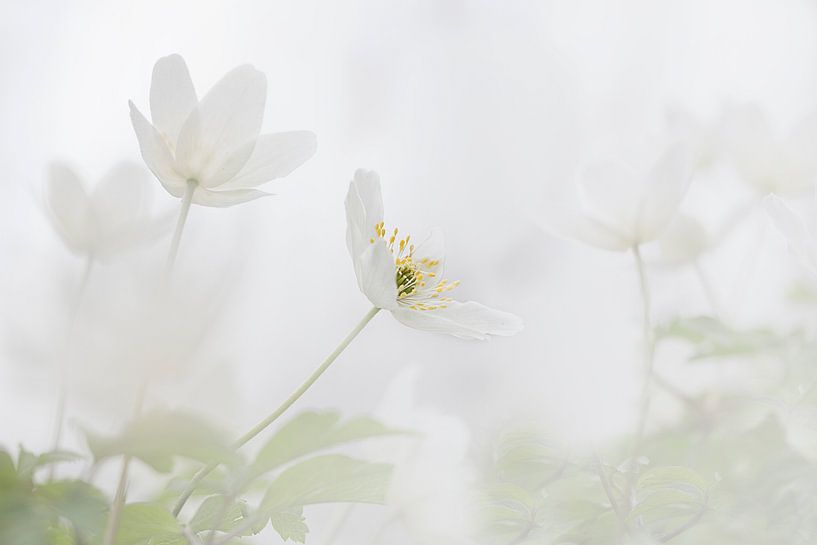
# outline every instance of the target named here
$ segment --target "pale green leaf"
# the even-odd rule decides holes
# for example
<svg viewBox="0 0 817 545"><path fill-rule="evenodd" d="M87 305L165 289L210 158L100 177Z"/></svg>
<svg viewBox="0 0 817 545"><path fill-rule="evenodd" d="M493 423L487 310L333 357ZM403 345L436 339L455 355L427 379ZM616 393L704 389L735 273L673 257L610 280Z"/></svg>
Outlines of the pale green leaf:
<svg viewBox="0 0 817 545"><path fill-rule="evenodd" d="M204 420L184 412L164 412L156 411L145 415L129 423L118 437L105 438L86 432L87 441L92 452L97 460L120 455L129 455L139 459L160 472L167 472L172 469L174 457L179 456L203 462L219 461L224 462L232 462L237 459L237 455L223 435Z"/></svg>
<svg viewBox="0 0 817 545"><path fill-rule="evenodd" d="M256 475L265 473L303 456L337 445L370 438L396 434L402 432L388 428L376 420L368 417L357 417L342 421L339 413L332 411L317 412L309 411L300 414L279 429L263 447L251 467L251 472Z"/></svg>
<svg viewBox="0 0 817 545"><path fill-rule="evenodd" d="M162 505L151 503L133 503L125 506L122 513L116 544L121 545L141 545L150 539L152 543L160 543L167 545L174 543L182 536L182 529L173 515Z"/></svg>

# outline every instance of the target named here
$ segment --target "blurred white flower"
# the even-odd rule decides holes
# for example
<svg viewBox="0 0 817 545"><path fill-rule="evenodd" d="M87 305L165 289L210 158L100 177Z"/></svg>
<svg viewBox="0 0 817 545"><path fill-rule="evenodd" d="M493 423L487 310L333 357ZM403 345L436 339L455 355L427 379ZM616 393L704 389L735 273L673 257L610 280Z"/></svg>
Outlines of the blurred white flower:
<svg viewBox="0 0 817 545"><path fill-rule="evenodd" d="M696 159L696 166L700 168L706 168L714 164L723 153L722 121L719 115L714 119L703 119L680 107L673 107L668 110L666 118L669 132L677 139L688 143L693 150L693 154Z"/></svg>
<svg viewBox="0 0 817 545"><path fill-rule="evenodd" d="M658 241L660 249L660 259L662 263L669 265L681 265L693 262L711 246L711 238L705 227L696 219L684 213L678 213L664 232Z"/></svg>
<svg viewBox="0 0 817 545"><path fill-rule="evenodd" d="M121 163L113 167L91 191L87 190L78 176L70 167L62 163L52 163L45 189L45 198L53 225L68 248L77 255L105 261L119 253L156 238L169 228L169 216L158 216L150 214L147 204L149 175L143 168L131 163Z"/></svg>
<svg viewBox="0 0 817 545"><path fill-rule="evenodd" d="M138 139L143 159L168 192L177 197L182 197L190 184L195 186L191 202L208 206L228 206L248 201L268 194L252 188L271 180L286 176L312 156L316 149L316 136L307 130L260 135L266 99L266 76L249 65L242 65L229 72L199 101L184 60L177 54L159 59L154 67L150 92L151 124L130 101L131 120Z"/></svg>
<svg viewBox="0 0 817 545"><path fill-rule="evenodd" d="M755 106L731 107L726 113L724 121L724 134L725 144L737 171L743 180L761 194L771 193L788 194L800 192L811 188L817 180L817 116L807 117L792 128L788 135L781 137L775 133L763 111Z"/></svg>
<svg viewBox="0 0 817 545"><path fill-rule="evenodd" d="M621 163L613 162L597 163L583 170L578 184L580 203L579 209L567 207L551 207L543 221L545 228L555 234L569 237L606 250L625 251L659 238L674 217L687 190L693 172L693 156L686 145L676 144L668 149L647 172L638 172Z"/></svg>
<svg viewBox="0 0 817 545"><path fill-rule="evenodd" d="M415 366L409 366L396 376L387 387L376 413L379 419L394 428L415 431L418 435L392 441L387 452L377 453L387 456L396 466L386 498L387 520L400 520L412 538L411 543L434 545L442 543L455 544L468 542L467 537L472 531L471 488L472 470L466 458L470 436L468 429L459 418L417 405L416 394L419 369Z"/></svg>
<svg viewBox="0 0 817 545"><path fill-rule="evenodd" d="M775 195L768 195L764 200L764 205L774 224L787 241L790 251L801 265L805 267L812 273L817 274L817 238L793 210L779 197Z"/></svg>
<svg viewBox="0 0 817 545"><path fill-rule="evenodd" d="M358 170L350 184L346 199L347 231L347 245L351 255L359 287L375 307L388 310L402 323L412 328L450 334L461 338L486 339L490 335L513 335L523 328L522 322L517 316L489 308L475 302L458 303L445 295L458 286L458 281L451 282L443 278L444 255L441 234L436 230L416 248L409 236L399 238L398 228L387 233L383 219L384 213L379 176L375 172Z"/></svg>

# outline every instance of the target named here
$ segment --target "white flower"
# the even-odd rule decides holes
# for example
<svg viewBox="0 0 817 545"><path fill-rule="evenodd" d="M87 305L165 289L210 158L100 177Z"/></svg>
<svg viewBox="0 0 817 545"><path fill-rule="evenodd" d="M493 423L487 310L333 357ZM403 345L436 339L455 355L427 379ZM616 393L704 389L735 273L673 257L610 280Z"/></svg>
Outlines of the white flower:
<svg viewBox="0 0 817 545"><path fill-rule="evenodd" d="M660 262L669 265L679 265L692 263L711 247L712 241L707 229L696 219L683 213L678 213L658 241L661 255Z"/></svg>
<svg viewBox="0 0 817 545"><path fill-rule="evenodd" d="M388 385L376 411L377 417L392 428L412 431L417 434L379 443L380 452L372 452L374 458L384 458L395 464L395 468L386 497L387 517L400 520L404 526L399 532L401 536L407 534L411 537L410 543L429 544L458 544L467 542L466 536L472 533L474 520L471 502L474 470L467 458L470 434L464 422L457 417L442 413L431 407L419 405L416 400L420 371L417 366L411 365L402 370Z"/></svg>
<svg viewBox="0 0 817 545"><path fill-rule="evenodd" d="M522 329L522 321L512 314L491 309L475 302L459 303L446 295L459 285L459 281L451 282L443 278L443 246L440 233L435 231L425 242L415 248L409 236L400 239L397 228L387 232L383 219L384 215L379 176L371 171L357 170L346 197L347 233L347 245L351 255L359 287L375 307L391 311L397 320L412 328L450 334L461 338L486 339L490 335L513 335Z"/></svg>
<svg viewBox="0 0 817 545"><path fill-rule="evenodd" d="M659 238L674 217L687 190L693 170L693 158L687 147L677 144L670 147L647 172L638 172L621 163L607 162L594 164L583 171L578 186L581 203L579 209L551 207L543 221L545 229L606 250L625 251Z"/></svg>
<svg viewBox="0 0 817 545"><path fill-rule="evenodd" d="M248 201L268 194L252 188L271 180L286 176L312 156L317 148L314 133L299 131L259 135L263 120L266 95L266 76L249 65L238 66L223 77L202 99L198 99L185 62L178 54L159 59L154 67L150 92L151 124L130 101L131 119L138 139L143 159L168 192L177 197L183 197L189 182L197 184L191 202L209 206L228 206Z"/></svg>
<svg viewBox="0 0 817 545"><path fill-rule="evenodd" d="M92 192L87 191L77 174L64 163L52 163L45 188L45 198L53 225L68 248L75 254L105 261L120 252L125 251L159 236L169 225L169 216L159 217L151 215L148 210L146 190L150 175L142 168L132 163L121 163L112 168L94 188Z"/></svg>
<svg viewBox="0 0 817 545"><path fill-rule="evenodd" d="M687 110L680 107L672 107L667 112L666 120L669 132L676 138L688 143L694 151L697 167L702 169L712 166L723 154L722 120L719 116L713 119L699 118Z"/></svg>
<svg viewBox="0 0 817 545"><path fill-rule="evenodd" d="M775 134L764 112L755 106L732 107L725 115L724 132L726 145L736 169L743 180L761 194L774 193L785 194L795 193L812 188L817 179L817 116L808 117L802 120L783 138Z"/></svg>

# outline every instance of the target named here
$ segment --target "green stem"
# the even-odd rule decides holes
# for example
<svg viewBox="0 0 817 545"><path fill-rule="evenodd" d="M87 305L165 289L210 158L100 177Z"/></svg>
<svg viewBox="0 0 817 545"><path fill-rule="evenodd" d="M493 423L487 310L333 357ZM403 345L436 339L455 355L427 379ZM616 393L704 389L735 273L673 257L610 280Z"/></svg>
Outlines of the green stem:
<svg viewBox="0 0 817 545"><path fill-rule="evenodd" d="M635 246L633 250L639 281L642 303L644 349L644 371L641 396L641 408L639 412L636 440L634 451L638 451L644 434L650 399L649 391L653 381L654 367L654 357L655 347L651 315L651 297L644 264L639 248Z"/></svg>
<svg viewBox="0 0 817 545"><path fill-rule="evenodd" d="M243 435L237 439L233 445L235 449L240 448L259 434L279 418L312 386L379 311L378 307L373 307L322 363L278 408ZM174 516L178 516L186 502L194 492L200 482L209 474L220 465L220 462L211 462L197 472L182 493L173 510Z"/></svg>
<svg viewBox="0 0 817 545"><path fill-rule="evenodd" d="M187 185L181 200L181 206L176 226L171 243L170 249L168 254L166 268L168 275L173 269L177 255L180 242L191 204L193 196L198 185L197 181L192 179L187 181Z"/></svg>
<svg viewBox="0 0 817 545"><path fill-rule="evenodd" d="M650 403L650 389L654 380L654 361L655 345L651 315L651 297L644 262L638 245L632 249L638 275L642 304L644 351L644 368L637 420L636 432L631 453L631 460L635 460L641 450ZM634 479L634 471L632 471L626 482L624 497L629 501Z"/></svg>
<svg viewBox="0 0 817 545"><path fill-rule="evenodd" d="M93 254L89 254L86 258L85 266L83 272L72 307L69 320L66 353L60 365L59 374L59 386L53 433L52 450L57 451L60 446L64 424L68 393L68 364L66 359L70 357L72 350L74 332L80 309L86 293L95 261ZM53 480L55 473L55 465L53 464L49 467L48 481Z"/></svg>

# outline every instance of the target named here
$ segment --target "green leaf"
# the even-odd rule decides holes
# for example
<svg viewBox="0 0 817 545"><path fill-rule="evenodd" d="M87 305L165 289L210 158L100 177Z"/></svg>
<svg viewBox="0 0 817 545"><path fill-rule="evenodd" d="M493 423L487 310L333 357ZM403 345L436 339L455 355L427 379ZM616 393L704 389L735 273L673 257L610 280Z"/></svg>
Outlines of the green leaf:
<svg viewBox="0 0 817 545"><path fill-rule="evenodd" d="M340 414L333 411L316 412L310 411L300 414L279 429L260 451L251 468L251 473L257 475L265 473L303 456L331 447L346 443L370 438L396 434L404 432L388 428L376 420L368 417L357 417L341 422Z"/></svg>
<svg viewBox="0 0 817 545"><path fill-rule="evenodd" d="M667 324L656 329L657 338L674 338L686 341L695 346L696 350L691 359L696 360L724 357L747 356L785 348L787 339L765 329L741 330L732 329L716 318L705 316L697 316L688 318L680 317L676 318Z"/></svg>
<svg viewBox="0 0 817 545"><path fill-rule="evenodd" d="M128 424L119 436L112 438L104 438L86 431L87 442L94 456L98 460L113 456L129 455L139 459L159 472L168 472L172 470L174 457L179 456L203 462L217 461L231 463L237 461L237 455L220 433L204 420L184 412L164 412L157 411L147 414Z"/></svg>
<svg viewBox="0 0 817 545"><path fill-rule="evenodd" d="M226 532L235 529L244 519L244 515L240 504L222 495L214 495L205 499L189 523L190 528L196 532L215 529Z"/></svg>
<svg viewBox="0 0 817 545"><path fill-rule="evenodd" d="M289 509L272 513L271 516L271 525L284 541L291 540L298 543L305 543L306 535L309 530L305 522L302 507L294 507Z"/></svg>
<svg viewBox="0 0 817 545"><path fill-rule="evenodd" d="M78 535L85 539L99 535L104 527L108 510L108 503L104 494L90 484L80 481L58 481L40 486L35 490L35 496L44 502L59 516L68 520Z"/></svg>
<svg viewBox="0 0 817 545"><path fill-rule="evenodd" d="M357 460L341 455L325 455L309 459L292 466L280 474L271 485L263 498L255 516L265 524L267 520L272 520L282 529L279 533L283 539L301 537L305 537L307 529L299 510L306 505L339 502L349 502L383 504L393 467L386 464L378 464Z"/></svg>
<svg viewBox="0 0 817 545"><path fill-rule="evenodd" d="M17 473L23 478L28 479L32 479L36 470L42 467L57 463L81 460L82 456L79 454L67 451L52 451L37 455L26 450L21 446L19 450L17 466Z"/></svg>
<svg viewBox="0 0 817 545"><path fill-rule="evenodd" d="M392 465L366 462L341 455L323 455L301 462L285 470L270 486L261 504L263 510L274 511L288 507L332 502L383 503L392 471Z"/></svg>
<svg viewBox="0 0 817 545"><path fill-rule="evenodd" d="M133 503L125 506L123 510L116 542L117 545L141 545L150 540L150 545L169 545L179 543L185 543L180 525L171 513L162 505L151 503Z"/></svg>

